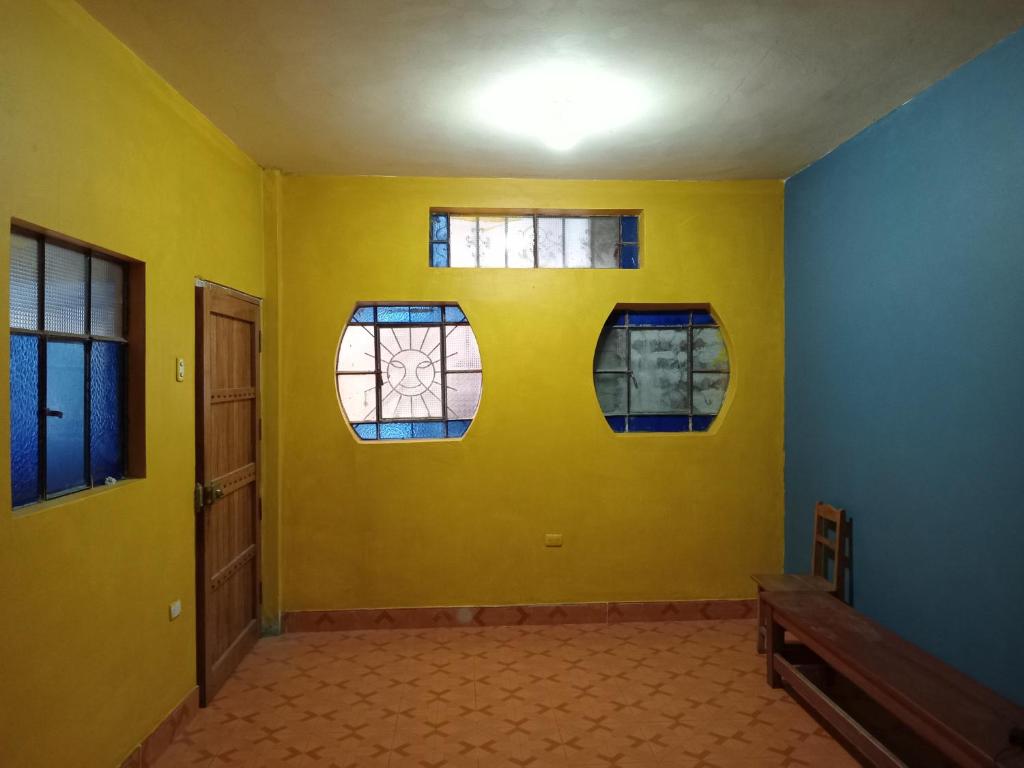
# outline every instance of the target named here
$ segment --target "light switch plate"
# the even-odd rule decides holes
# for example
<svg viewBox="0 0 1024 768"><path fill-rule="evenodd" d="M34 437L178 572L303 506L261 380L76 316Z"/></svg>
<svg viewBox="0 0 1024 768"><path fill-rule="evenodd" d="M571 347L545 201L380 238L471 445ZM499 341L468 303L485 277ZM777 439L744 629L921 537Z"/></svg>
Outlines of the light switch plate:
<svg viewBox="0 0 1024 768"><path fill-rule="evenodd" d="M181 601L182 600L178 599L169 604L169 617L171 621L172 621L179 617L182 609Z"/></svg>
<svg viewBox="0 0 1024 768"><path fill-rule="evenodd" d="M558 533L550 533L545 535L545 547L562 547L562 534Z"/></svg>

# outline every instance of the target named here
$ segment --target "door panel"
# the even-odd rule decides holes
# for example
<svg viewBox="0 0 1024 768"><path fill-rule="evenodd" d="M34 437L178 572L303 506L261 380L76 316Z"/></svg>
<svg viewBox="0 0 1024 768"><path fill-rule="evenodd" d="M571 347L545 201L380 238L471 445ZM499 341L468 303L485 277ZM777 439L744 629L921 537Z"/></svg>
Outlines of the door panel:
<svg viewBox="0 0 1024 768"><path fill-rule="evenodd" d="M202 704L209 702L258 637L260 608L259 400L259 301L209 283L197 289L197 358L203 367L197 378L197 481L202 488L197 497L197 563L199 674Z"/></svg>

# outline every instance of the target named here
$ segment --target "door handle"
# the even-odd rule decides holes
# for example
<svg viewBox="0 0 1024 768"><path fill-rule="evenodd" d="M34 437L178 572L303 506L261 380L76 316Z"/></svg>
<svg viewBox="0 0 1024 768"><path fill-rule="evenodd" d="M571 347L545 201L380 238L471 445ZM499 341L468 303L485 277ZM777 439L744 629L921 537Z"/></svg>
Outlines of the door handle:
<svg viewBox="0 0 1024 768"><path fill-rule="evenodd" d="M210 505L220 500L224 497L224 492L222 486L219 484L209 484L204 489L204 501L205 505Z"/></svg>
<svg viewBox="0 0 1024 768"><path fill-rule="evenodd" d="M44 415L48 417L63 418L64 414L61 410L55 410L48 408L44 408L43 411Z"/></svg>

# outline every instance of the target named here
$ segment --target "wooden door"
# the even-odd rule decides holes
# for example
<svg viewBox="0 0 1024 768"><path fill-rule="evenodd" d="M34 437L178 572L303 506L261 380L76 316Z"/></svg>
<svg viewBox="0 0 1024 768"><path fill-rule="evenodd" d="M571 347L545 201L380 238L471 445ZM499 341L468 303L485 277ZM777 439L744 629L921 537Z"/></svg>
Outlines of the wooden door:
<svg viewBox="0 0 1024 768"><path fill-rule="evenodd" d="M259 460L260 418L259 361L260 308L258 300L210 283L197 288L197 384L197 585L198 673L202 705L208 703L257 639L260 623L260 483Z"/></svg>

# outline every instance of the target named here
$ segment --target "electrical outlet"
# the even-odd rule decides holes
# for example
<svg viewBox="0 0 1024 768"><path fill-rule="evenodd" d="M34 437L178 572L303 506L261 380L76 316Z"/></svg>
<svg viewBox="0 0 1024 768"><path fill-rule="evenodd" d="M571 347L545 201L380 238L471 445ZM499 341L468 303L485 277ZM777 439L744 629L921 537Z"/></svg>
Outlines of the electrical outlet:
<svg viewBox="0 0 1024 768"><path fill-rule="evenodd" d="M185 375L185 359L180 357L176 359L176 381L180 382L184 381Z"/></svg>
<svg viewBox="0 0 1024 768"><path fill-rule="evenodd" d="M169 608L169 617L171 621L175 620L177 618L181 615L182 606L180 598L170 603Z"/></svg>
<svg viewBox="0 0 1024 768"><path fill-rule="evenodd" d="M545 547L562 547L562 534L558 533L550 533L545 535Z"/></svg>

